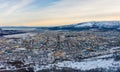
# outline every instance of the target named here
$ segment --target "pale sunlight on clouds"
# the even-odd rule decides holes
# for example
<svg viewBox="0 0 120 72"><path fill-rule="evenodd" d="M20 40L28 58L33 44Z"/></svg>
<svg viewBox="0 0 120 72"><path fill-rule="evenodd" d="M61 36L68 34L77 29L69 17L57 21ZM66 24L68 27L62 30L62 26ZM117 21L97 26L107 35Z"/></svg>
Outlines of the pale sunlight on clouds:
<svg viewBox="0 0 120 72"><path fill-rule="evenodd" d="M94 21L111 20L120 20L120 0L0 0L0 24L4 25L5 26L40 26L48 26L61 25L72 24L87 21Z"/></svg>

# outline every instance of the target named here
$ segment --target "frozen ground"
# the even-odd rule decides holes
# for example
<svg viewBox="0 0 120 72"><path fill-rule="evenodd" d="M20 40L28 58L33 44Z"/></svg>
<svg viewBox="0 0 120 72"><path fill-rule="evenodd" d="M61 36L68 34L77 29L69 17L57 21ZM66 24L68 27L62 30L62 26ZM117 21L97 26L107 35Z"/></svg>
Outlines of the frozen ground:
<svg viewBox="0 0 120 72"><path fill-rule="evenodd" d="M36 33L21 33L23 34L18 34L10 35L6 35L3 37L10 38L24 38L22 39L26 38L31 37L36 35Z"/></svg>
<svg viewBox="0 0 120 72"><path fill-rule="evenodd" d="M78 62L74 61L68 61L58 62L53 64L43 65L37 65L37 63L34 67L33 65L34 72L38 72L44 70L49 70L54 68L58 69L67 68L71 68L72 69L86 71L87 70L96 69L100 68L108 70L112 68L116 69L114 68L120 68L120 60L118 57L118 60L115 60L115 58L116 58L114 54L109 54L107 55L106 55L95 57L90 58L86 59L84 59ZM8 70L12 70L10 69L15 70L17 69L13 66L11 66L3 64L2 63L1 61L0 67L1 71L3 71L1 68L2 68L6 67L7 69ZM118 56L119 58L120 57L119 53Z"/></svg>
<svg viewBox="0 0 120 72"><path fill-rule="evenodd" d="M103 59L103 58L108 57L106 58L111 57L112 57L112 54L108 55L102 56L92 58L86 59L80 62L71 61L67 61L59 62L55 64L51 64L44 66L38 66L38 65L34 67L35 71L38 71L44 69L52 69L50 68L55 67L59 69L60 68L71 68L77 70L84 70L82 71L89 70L98 68L109 69L115 67L120 67L120 61L115 61L114 58L107 59ZM102 59L98 59L99 58L100 58Z"/></svg>
<svg viewBox="0 0 120 72"><path fill-rule="evenodd" d="M114 47L110 49L109 48L110 54L103 55L89 58L85 59L82 59L82 60L78 62L79 61L68 61L66 60L61 62L51 63L53 64L42 65L36 64L33 66L32 67L34 71L34 72L38 72L44 70L50 70L54 68L59 69L68 68L76 70L84 71L88 71L92 69L102 69L100 68L104 69L109 70L112 68L117 69L115 68L120 68L120 54L118 51L119 51L120 47ZM8 70L19 70L19 68L17 68L14 66L5 64L2 62L0 62L0 69L1 69L0 72L6 70L4 69L1 68L7 68L5 69ZM4 36L10 38L15 36L16 37L22 37L29 36L33 36L36 34L27 33L23 34L20 34ZM116 52L117 51L118 53L117 52L117 56L112 52ZM118 55L118 60L115 59ZM27 69L27 67L24 68ZM51 71L46 71L49 72ZM116 70L115 72L117 72ZM29 62L28 63L29 65Z"/></svg>

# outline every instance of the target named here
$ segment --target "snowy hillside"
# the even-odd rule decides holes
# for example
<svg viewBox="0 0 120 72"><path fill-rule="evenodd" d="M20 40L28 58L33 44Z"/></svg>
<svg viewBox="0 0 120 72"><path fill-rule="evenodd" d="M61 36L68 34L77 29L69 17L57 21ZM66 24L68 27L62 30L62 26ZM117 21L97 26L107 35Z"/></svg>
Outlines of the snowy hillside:
<svg viewBox="0 0 120 72"><path fill-rule="evenodd" d="M92 27L105 28L120 28L120 21L104 21L100 22L86 22L75 25L75 27Z"/></svg>
<svg viewBox="0 0 120 72"><path fill-rule="evenodd" d="M83 30L94 29L107 30L120 30L120 21L93 21L91 22L86 22L75 24L62 26L58 26L45 28L45 29L52 30L79 30L77 31Z"/></svg>

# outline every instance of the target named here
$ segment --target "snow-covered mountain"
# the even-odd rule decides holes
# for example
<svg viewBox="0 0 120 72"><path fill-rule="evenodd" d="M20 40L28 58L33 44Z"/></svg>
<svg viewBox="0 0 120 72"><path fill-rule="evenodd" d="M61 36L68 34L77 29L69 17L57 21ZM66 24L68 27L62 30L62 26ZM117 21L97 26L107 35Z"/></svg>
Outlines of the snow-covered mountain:
<svg viewBox="0 0 120 72"><path fill-rule="evenodd" d="M89 30L87 29L93 29L106 30L120 30L120 21L93 21L91 22L86 22L75 24L62 26L50 27L47 28L50 30L87 30L85 29Z"/></svg>
<svg viewBox="0 0 120 72"><path fill-rule="evenodd" d="M81 23L76 25L75 27L91 27L104 28L120 28L120 21L103 21L101 22L87 22Z"/></svg>

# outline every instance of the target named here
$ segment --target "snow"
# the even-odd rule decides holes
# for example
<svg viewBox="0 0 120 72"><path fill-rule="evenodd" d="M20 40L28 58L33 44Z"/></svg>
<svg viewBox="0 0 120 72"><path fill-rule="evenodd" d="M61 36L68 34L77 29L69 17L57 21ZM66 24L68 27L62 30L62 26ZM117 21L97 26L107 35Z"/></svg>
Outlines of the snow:
<svg viewBox="0 0 120 72"><path fill-rule="evenodd" d="M64 68L65 67L74 69L87 70L99 68L103 68L108 69L111 67L116 67L114 66L120 67L120 61L114 61L114 59L113 58L109 59L97 59L100 58L110 57L113 55L112 54L106 55L105 55L92 58L86 59L80 62L70 61L66 61L60 62L53 64L46 65L44 66L40 66L38 65L34 67L36 72L37 71L44 69L50 69L55 66L58 68Z"/></svg>
<svg viewBox="0 0 120 72"><path fill-rule="evenodd" d="M77 25L74 27L92 27L94 25L91 23L85 23Z"/></svg>
<svg viewBox="0 0 120 72"><path fill-rule="evenodd" d="M98 68L103 68L110 69L108 68L114 66L111 64L115 61L113 59L109 60L104 60L100 59L100 60L89 61L81 62L75 62L69 61L65 61L61 63L58 63L57 66L60 67L66 67L75 69L88 70Z"/></svg>
<svg viewBox="0 0 120 72"><path fill-rule="evenodd" d="M50 69L54 67L54 65L53 64L49 64L47 65L40 65L42 66L38 65L34 66L34 70L35 72L41 70L46 69Z"/></svg>
<svg viewBox="0 0 120 72"><path fill-rule="evenodd" d="M34 67L36 72L37 71L44 69L50 69L55 66L59 68L67 67L70 68L74 69L87 70L99 68L103 68L110 69L108 68L113 67L117 66L115 65L120 66L120 62L115 62L114 59L104 60L106 59L98 59L100 60L87 61L79 62L69 61L65 61L57 63L53 65L54 64L50 64L45 66L36 66Z"/></svg>
<svg viewBox="0 0 120 72"><path fill-rule="evenodd" d="M0 68L3 68L5 66L1 64L0 63Z"/></svg>
<svg viewBox="0 0 120 72"><path fill-rule="evenodd" d="M100 59L103 58L110 57L114 54L108 54L110 55L105 55L91 58L87 59L83 59L85 60L79 62L71 61L65 61L52 64L45 65L41 65L37 64L39 65L36 64L34 67L34 71L36 72L40 70L47 69L53 69L51 68L56 67L58 69L64 68L65 67L74 69L83 70L88 70L92 69L101 68L110 69L112 67L120 67L120 61L114 61L114 58L106 59ZM7 66L6 69L8 70L12 70L10 69L15 70L17 69L13 66ZM4 65L0 64L0 68L4 67Z"/></svg>
<svg viewBox="0 0 120 72"><path fill-rule="evenodd" d="M114 55L112 54L107 54L109 55L104 55L96 57L94 57L87 59L83 59L88 61L89 59L89 61L97 59L101 59L109 57L112 57Z"/></svg>
<svg viewBox="0 0 120 72"><path fill-rule="evenodd" d="M120 26L120 22L116 22L112 21L114 22L110 21L111 22L107 21L109 22L96 22L95 25L99 27L111 28L118 27Z"/></svg>
<svg viewBox="0 0 120 72"><path fill-rule="evenodd" d="M15 51L22 51L26 50L26 48L16 48Z"/></svg>
<svg viewBox="0 0 120 72"><path fill-rule="evenodd" d="M93 26L100 28L113 28L120 29L120 22L118 21L103 21L99 22L86 22L75 25L73 26L78 28L81 27L79 28L86 27L95 27Z"/></svg>
<svg viewBox="0 0 120 72"><path fill-rule="evenodd" d="M21 34L17 34L11 35L6 35L3 37L10 38L14 38L12 37L17 38L23 38L23 39L34 36L37 34L35 33L25 33Z"/></svg>

